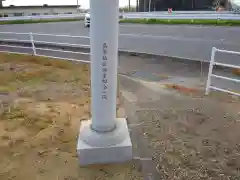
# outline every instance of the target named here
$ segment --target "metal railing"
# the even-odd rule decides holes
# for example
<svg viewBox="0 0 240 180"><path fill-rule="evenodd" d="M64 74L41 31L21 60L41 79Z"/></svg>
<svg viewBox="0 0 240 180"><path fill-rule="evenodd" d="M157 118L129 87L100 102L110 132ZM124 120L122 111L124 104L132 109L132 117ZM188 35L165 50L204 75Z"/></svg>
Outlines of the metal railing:
<svg viewBox="0 0 240 180"><path fill-rule="evenodd" d="M214 86L211 83L211 79L212 77L221 79L234 82L236 83L240 83L240 79L238 79L222 76L214 74L213 75L213 71L214 65L225 67L232 68L240 69L240 66L238 65L228 64L217 62L215 60L215 56L216 52L219 52L231 54L240 55L240 52L230 51L218 49L214 47L212 49L210 65L209 66L209 70L205 94L207 95L209 94L211 89L218 91L224 92L227 93L238 96L240 96L240 94L239 92L235 92L231 91L221 88Z"/></svg>
<svg viewBox="0 0 240 180"><path fill-rule="evenodd" d="M0 34L24 35L30 37L27 39L5 38L1 39L0 37L0 41L5 42L7 43L0 44L0 47L6 47L16 49L32 49L31 53L27 53L14 51L6 50L0 50L0 52L14 53L19 54L31 54L35 56L40 56L66 60L84 62L88 63L91 61L85 60L81 60L74 58L70 58L58 56L51 55L49 56L39 53L38 51L43 50L41 51L56 52L61 52L66 53L77 54L87 56L91 55L90 54L90 53L67 50L64 50L60 48L53 48L37 47L38 44L53 45L58 45L66 47L74 47L87 48L91 47L89 45L81 44L65 43L50 41L41 41L35 40L35 37L38 36L60 37L73 38L89 39L89 37L85 36L80 36L62 35L52 34L32 33L33 32L26 33L6 32L0 32ZM17 45L12 45L8 43L10 42L15 43L13 42L22 43L27 43L31 44L31 46Z"/></svg>
<svg viewBox="0 0 240 180"><path fill-rule="evenodd" d="M240 20L240 15L230 11L219 12L213 11L174 11L173 13L169 13L166 11L154 11L150 12L130 12L120 13L120 17L122 17L125 19L171 19L188 19L193 20L198 19L225 20ZM77 14L71 14L65 15L67 14L55 15L48 15L30 16L10 17L2 17L0 18L0 22L3 21L27 20L37 20L58 19L84 19L85 15L85 13L81 13Z"/></svg>
<svg viewBox="0 0 240 180"><path fill-rule="evenodd" d="M23 20L38 20L55 19L83 19L85 15L84 13L80 13L78 14L68 14L52 15L46 15L30 16L21 16L5 17L0 17L0 22L2 21L6 21Z"/></svg>
<svg viewBox="0 0 240 180"><path fill-rule="evenodd" d="M143 14L134 13L130 14L123 14L123 19L162 19L171 20L175 19L184 20L197 20L201 19L210 20L240 20L240 15L238 14L165 14L149 13Z"/></svg>

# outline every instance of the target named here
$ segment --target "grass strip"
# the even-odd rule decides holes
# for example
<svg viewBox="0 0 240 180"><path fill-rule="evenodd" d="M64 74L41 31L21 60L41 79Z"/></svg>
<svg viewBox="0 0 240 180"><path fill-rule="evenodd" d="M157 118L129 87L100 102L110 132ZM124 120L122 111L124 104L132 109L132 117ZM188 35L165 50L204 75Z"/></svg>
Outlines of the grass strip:
<svg viewBox="0 0 240 180"><path fill-rule="evenodd" d="M210 20L202 19L193 20L189 19L190 20L182 19L124 19L119 21L121 22L119 23L125 23L142 24L162 24L175 25L179 24L196 25L207 25L224 26L240 26L240 20L214 20L208 19Z"/></svg>

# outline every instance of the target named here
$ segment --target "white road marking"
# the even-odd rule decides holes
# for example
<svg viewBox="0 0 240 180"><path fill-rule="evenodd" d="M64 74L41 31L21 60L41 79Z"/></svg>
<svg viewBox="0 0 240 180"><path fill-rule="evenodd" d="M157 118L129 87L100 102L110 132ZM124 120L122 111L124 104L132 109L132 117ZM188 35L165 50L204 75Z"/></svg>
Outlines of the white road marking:
<svg viewBox="0 0 240 180"><path fill-rule="evenodd" d="M147 38L158 39L172 40L185 41L190 41L205 42L209 42L213 43L213 42L217 43L221 43L225 40L223 39L215 40L217 39L211 39L195 38L184 37L176 36L159 36L148 34L120 34L120 36L137 37Z"/></svg>
<svg viewBox="0 0 240 180"><path fill-rule="evenodd" d="M149 24L151 25L145 24L132 24L128 23L130 24L121 24L118 26L123 27L133 27L140 28L138 27L145 28L162 28L160 27L169 28L180 28L197 29L223 29L232 30L236 30L240 32L240 31L239 27L223 26L216 26L200 25L183 25L185 24L179 25L175 25L159 24Z"/></svg>

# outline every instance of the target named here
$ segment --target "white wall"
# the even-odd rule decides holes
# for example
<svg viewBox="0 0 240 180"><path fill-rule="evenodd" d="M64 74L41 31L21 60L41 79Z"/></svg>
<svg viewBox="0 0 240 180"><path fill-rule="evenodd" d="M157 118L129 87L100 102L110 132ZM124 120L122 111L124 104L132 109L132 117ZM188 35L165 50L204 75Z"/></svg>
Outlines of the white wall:
<svg viewBox="0 0 240 180"><path fill-rule="evenodd" d="M38 8L12 8L0 9L0 16L1 14L3 18L4 15L8 15L8 17L17 16L17 14L20 15L24 16L41 15L46 15L61 14L65 14L69 13L76 14L80 12L76 9L78 8L65 7L67 8L62 7L56 8L44 7L40 7Z"/></svg>

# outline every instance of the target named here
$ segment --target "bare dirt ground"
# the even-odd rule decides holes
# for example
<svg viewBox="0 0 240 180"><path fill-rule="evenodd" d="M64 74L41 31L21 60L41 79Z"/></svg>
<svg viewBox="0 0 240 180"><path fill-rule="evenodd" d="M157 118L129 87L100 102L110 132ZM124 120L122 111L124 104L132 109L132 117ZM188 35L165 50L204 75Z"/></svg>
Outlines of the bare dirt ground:
<svg viewBox="0 0 240 180"><path fill-rule="evenodd" d="M203 75L201 76L199 65L189 63L170 62L170 61L133 57L122 57L120 61L120 82L122 94L125 99L125 107L129 123L132 124L132 139L136 156L142 157L142 169L146 179L153 180L163 179L164 180L186 180L190 179L199 180L240 180L240 175L240 101L238 97L232 96L222 93L213 92L208 96L204 96L204 84L206 81L207 67L203 67Z"/></svg>
<svg viewBox="0 0 240 180"><path fill-rule="evenodd" d="M0 164L0 180L7 180L53 180L79 180L112 179L117 180L134 179L143 179L142 171L145 179L152 180L184 180L188 179L201 180L240 180L240 103L239 98L221 93L212 92L210 96L203 96L207 72L207 67L203 66L202 73L199 64L168 61L170 59L151 59L132 56L120 57L119 78L120 90L124 98L124 104L131 132L135 158L140 159L141 167L136 161L118 165L105 165L86 167L79 167L76 151L76 143L80 122L90 118L90 98L89 67L85 65L33 57L1 54L0 59Z"/></svg>
<svg viewBox="0 0 240 180"><path fill-rule="evenodd" d="M135 179L141 179L142 176L135 162L117 165L105 165L86 167L79 167L76 151L76 145L80 122L90 118L90 98L89 67L85 64L75 64L71 62L65 62L27 56L0 54L0 155L0 180L79 180L112 179L116 180Z"/></svg>

